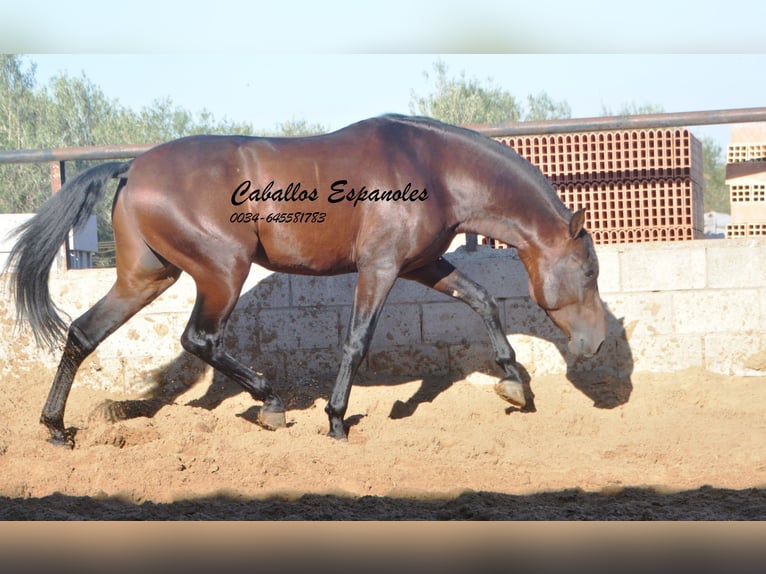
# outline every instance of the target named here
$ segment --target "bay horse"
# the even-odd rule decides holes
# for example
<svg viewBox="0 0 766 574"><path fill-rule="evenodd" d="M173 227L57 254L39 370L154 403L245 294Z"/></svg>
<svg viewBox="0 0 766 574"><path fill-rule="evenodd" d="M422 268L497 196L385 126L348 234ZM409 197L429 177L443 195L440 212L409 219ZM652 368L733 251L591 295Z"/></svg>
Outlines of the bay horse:
<svg viewBox="0 0 766 574"><path fill-rule="evenodd" d="M253 263L277 272L320 275L358 272L352 311L335 384L325 409L329 419L329 437L346 439L344 423L353 378L365 356L384 302L397 277L414 280L469 304L485 321L506 385L497 392L512 403L524 405L515 353L503 332L496 303L486 289L469 279L442 257L456 234L475 233L499 239L515 248L528 273L530 295L568 338L568 349L577 357L596 354L606 335L605 311L597 288L598 260L581 211L571 213L539 170L508 147L474 132L426 118L387 115L358 122L330 134L295 138L195 135L160 144L129 162L108 162L86 170L71 179L22 227L7 264L16 271L10 287L16 301L17 319L28 321L37 343L54 349L65 336L64 350L41 417L53 443L74 446L74 432L63 425L66 401L79 365L103 340L172 285L184 271L196 281L196 302L181 339L182 347L243 386L261 405L259 423L272 429L286 426L285 407L266 379L228 355L222 344L224 330ZM118 180L112 214L116 254L116 281L106 295L67 327L51 300L48 285L50 266L71 228L83 224L113 178Z"/></svg>

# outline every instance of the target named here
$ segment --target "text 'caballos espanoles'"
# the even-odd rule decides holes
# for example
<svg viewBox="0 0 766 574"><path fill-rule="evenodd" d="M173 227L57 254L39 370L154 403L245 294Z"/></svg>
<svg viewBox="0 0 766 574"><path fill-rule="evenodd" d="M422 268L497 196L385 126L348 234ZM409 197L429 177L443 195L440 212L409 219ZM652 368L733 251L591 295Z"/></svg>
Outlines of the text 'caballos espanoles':
<svg viewBox="0 0 766 574"><path fill-rule="evenodd" d="M348 187L348 180L340 179L332 183L326 196L326 201L333 204L345 201L353 203L354 207L363 202L407 202L424 201L429 198L427 188L416 188L410 181L406 185L393 188L383 189L379 187L369 188L365 185L358 187ZM299 182L290 182L284 186L279 186L272 180L262 187L255 187L250 180L245 180L237 186L231 197L232 205L240 206L248 202L293 202L316 201L321 197L317 188L308 189Z"/></svg>

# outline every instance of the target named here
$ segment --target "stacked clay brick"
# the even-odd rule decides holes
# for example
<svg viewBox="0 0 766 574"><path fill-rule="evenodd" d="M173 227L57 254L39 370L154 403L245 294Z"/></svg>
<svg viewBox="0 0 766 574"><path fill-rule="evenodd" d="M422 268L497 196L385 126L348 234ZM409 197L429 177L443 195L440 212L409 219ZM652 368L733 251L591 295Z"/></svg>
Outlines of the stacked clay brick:
<svg viewBox="0 0 766 574"><path fill-rule="evenodd" d="M586 225L597 244L696 239L703 237L704 223L702 192L702 150L700 142L686 129L634 129L621 131L572 133L557 135L508 137L496 138L539 167L554 185L563 203L573 210L586 208ZM500 246L488 238L481 243Z"/></svg>
<svg viewBox="0 0 766 574"><path fill-rule="evenodd" d="M726 229L726 237L739 237L766 236L766 123L733 126L731 140L727 152L726 182L729 187L730 197L731 217Z"/></svg>

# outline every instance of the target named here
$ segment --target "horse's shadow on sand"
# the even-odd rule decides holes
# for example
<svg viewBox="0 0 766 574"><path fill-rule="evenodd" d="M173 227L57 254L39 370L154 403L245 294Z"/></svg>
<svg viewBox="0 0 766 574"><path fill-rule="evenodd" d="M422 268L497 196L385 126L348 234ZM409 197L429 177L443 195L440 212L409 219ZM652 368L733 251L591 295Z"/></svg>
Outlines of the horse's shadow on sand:
<svg viewBox="0 0 766 574"><path fill-rule="evenodd" d="M633 357L623 323L607 308L607 337L598 354L594 358L575 361L568 355L565 338L529 299L526 312L531 313L535 337L554 345L567 364L566 377L575 388L592 400L595 408L612 409L628 402L632 392ZM353 382L355 386L397 385L419 379L422 383L415 393L405 401L398 400L391 406L390 417L396 419L412 416L421 404L432 402L436 397L472 372L478 371L502 378L503 372L494 362L490 340L487 336L470 344L478 349L448 374L420 375L396 375L375 373L365 362ZM182 396L210 373L211 368L190 353L182 352L173 360L151 373L151 388L142 399L108 401L104 415L113 420L153 416L165 405L177 403ZM310 408L319 400L325 402L329 398L335 378L334 372L287 381L275 371L269 372L269 355L254 345L243 357L239 350L234 354L238 360L265 374L289 411ZM288 289L286 281L272 281L270 276L244 293L232 316L232 323L254 325L258 318L253 312L265 297L274 297L274 289ZM211 383L201 397L186 402L190 406L214 411L224 400L245 392L237 383L214 371ZM532 377L524 365L519 364L525 391L526 405L520 409L497 401L508 412L536 412ZM305 318L294 316L293 330L309 332L312 328L312 317L307 312ZM260 407L254 400L254 405L238 415L253 423L257 422ZM508 335L529 334L528 325L505 328ZM349 427L358 423L362 416L353 414L353 407L344 424ZM337 362L339 366L341 351L337 351ZM396 346L397 340L386 342Z"/></svg>

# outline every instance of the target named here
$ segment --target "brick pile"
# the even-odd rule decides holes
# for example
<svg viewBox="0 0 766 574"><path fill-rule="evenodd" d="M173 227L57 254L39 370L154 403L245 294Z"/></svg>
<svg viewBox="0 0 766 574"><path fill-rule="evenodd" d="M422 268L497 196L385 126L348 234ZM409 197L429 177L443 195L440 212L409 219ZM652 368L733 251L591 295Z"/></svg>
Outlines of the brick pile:
<svg viewBox="0 0 766 574"><path fill-rule="evenodd" d="M539 168L555 187L564 204L572 210L586 208L586 226L597 244L688 240L702 237L704 228L702 189L702 148L700 142L686 129L636 129L620 131L571 133L561 135L504 137L495 139L511 147ZM481 244L503 247L498 241L482 237Z"/></svg>
<svg viewBox="0 0 766 574"><path fill-rule="evenodd" d="M733 126L731 140L727 152L726 183L729 187L731 212L731 218L726 230L726 238L761 236L766 236L766 123Z"/></svg>

